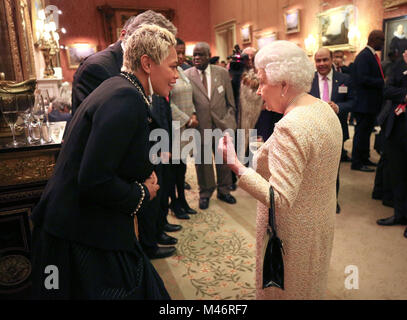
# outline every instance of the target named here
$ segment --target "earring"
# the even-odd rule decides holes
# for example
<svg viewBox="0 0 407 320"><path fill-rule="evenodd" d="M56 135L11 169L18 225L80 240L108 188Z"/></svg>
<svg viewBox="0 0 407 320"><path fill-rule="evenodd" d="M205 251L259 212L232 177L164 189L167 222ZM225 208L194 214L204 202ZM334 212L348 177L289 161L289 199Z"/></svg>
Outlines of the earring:
<svg viewBox="0 0 407 320"><path fill-rule="evenodd" d="M153 89L150 78L150 74L148 77L149 93L149 99L151 103L152 101L152 96L154 92L153 93Z"/></svg>

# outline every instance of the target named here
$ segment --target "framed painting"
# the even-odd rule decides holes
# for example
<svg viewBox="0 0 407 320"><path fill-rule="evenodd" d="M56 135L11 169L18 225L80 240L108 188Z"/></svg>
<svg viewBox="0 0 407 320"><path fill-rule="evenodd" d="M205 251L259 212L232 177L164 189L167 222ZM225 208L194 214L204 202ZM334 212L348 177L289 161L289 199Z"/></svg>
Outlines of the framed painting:
<svg viewBox="0 0 407 320"><path fill-rule="evenodd" d="M353 46L350 43L348 35L350 28L355 25L354 17L355 7L351 5L344 6L333 8L318 14L319 28L319 42L320 46L329 48L333 50L354 50Z"/></svg>
<svg viewBox="0 0 407 320"><path fill-rule="evenodd" d="M152 10L165 16L168 20L172 21L176 12L172 9L162 8L140 8L118 7L112 7L106 4L102 6L98 6L97 9L102 16L104 30L105 40L109 43L113 43L117 41L123 26L130 17L135 16L148 10Z"/></svg>
<svg viewBox="0 0 407 320"><path fill-rule="evenodd" d="M84 59L90 55L96 53L97 51L96 45L94 45L86 43L75 43L77 44L68 45L67 48L66 53L67 51L68 62L69 68L73 69L77 68Z"/></svg>
<svg viewBox="0 0 407 320"><path fill-rule="evenodd" d="M390 55L394 55L395 59L400 58L402 54L407 48L407 15L402 16L383 20L383 29L385 33L385 44L383 49L382 60L390 60Z"/></svg>
<svg viewBox="0 0 407 320"><path fill-rule="evenodd" d="M272 42L277 40L277 33L275 32L269 32L271 33L266 33L258 36L257 39L257 43L258 49L260 49L267 45L267 44L272 43Z"/></svg>
<svg viewBox="0 0 407 320"><path fill-rule="evenodd" d="M246 26L241 28L241 33L242 43L245 44L250 44L251 42L251 26Z"/></svg>
<svg viewBox="0 0 407 320"><path fill-rule="evenodd" d="M296 33L300 31L300 11L301 10L297 9L295 10L287 11L284 16L285 17L284 22L285 20L285 28L286 34Z"/></svg>

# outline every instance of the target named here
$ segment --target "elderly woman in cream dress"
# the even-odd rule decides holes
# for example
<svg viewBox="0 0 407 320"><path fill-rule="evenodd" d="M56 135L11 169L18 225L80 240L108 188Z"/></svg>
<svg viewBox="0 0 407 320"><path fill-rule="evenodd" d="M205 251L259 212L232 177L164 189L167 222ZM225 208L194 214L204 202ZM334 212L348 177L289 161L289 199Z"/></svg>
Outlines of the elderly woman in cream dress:
<svg viewBox="0 0 407 320"><path fill-rule="evenodd" d="M223 137L219 144L219 150L233 171L240 176L239 186L258 200L256 224L256 299L322 299L326 293L328 272L333 242L336 204L336 181L342 145L342 129L334 110L326 103L307 94L310 88L314 73L314 69L303 50L294 44L287 41L276 41L260 50L255 60L260 82L258 93L265 101L267 109L284 114L283 118L276 124L273 134L256 153L254 159L254 169L244 167L238 160L230 136ZM274 188L277 231L284 244L284 264L285 290L274 287L262 289L262 272L263 266L262 247L268 222L269 194L269 187Z"/></svg>

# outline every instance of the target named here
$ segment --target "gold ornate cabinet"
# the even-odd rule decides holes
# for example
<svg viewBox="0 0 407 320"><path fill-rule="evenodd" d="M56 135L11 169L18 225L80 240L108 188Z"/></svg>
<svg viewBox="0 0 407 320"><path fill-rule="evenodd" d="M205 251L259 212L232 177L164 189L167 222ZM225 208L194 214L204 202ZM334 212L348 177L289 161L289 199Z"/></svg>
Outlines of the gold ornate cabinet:
<svg viewBox="0 0 407 320"><path fill-rule="evenodd" d="M31 223L29 218L32 210L39 199L47 181L51 177L60 148L60 144L52 144L14 148L5 148L1 146L5 139L0 137L0 299L24 299L30 297L30 284L31 264L30 260L31 242Z"/></svg>

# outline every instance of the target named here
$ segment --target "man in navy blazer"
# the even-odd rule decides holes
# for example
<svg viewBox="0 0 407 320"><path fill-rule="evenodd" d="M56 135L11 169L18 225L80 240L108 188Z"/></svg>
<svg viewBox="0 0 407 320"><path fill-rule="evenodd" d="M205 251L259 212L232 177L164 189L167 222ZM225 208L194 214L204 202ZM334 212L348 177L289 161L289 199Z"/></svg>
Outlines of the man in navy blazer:
<svg viewBox="0 0 407 320"><path fill-rule="evenodd" d="M384 131L386 140L385 147L389 162L391 183L393 192L394 206L394 215L387 218L379 219L377 223L384 226L403 225L407 225L407 137L407 115L405 111L407 100L407 49L403 55L403 59L398 61L394 67L393 72L388 81L385 90L386 98L392 100L392 106L386 110L387 114ZM404 236L407 237L407 228L404 232Z"/></svg>
<svg viewBox="0 0 407 320"><path fill-rule="evenodd" d="M376 51L382 49L384 44L384 33L379 30L374 30L369 34L367 47L362 50L356 57L352 70L352 80L354 81L356 93L356 102L353 110L357 123L353 140L352 159L351 169L367 172L372 172L375 170L367 165L377 165L369 160L370 148L370 137L373 130L376 118L382 106L383 100L384 77L380 61Z"/></svg>
<svg viewBox="0 0 407 320"><path fill-rule="evenodd" d="M348 113L352 110L354 103L354 92L352 86L351 79L348 75L335 71L332 67L333 58L332 53L328 48L320 48L315 55L315 62L317 70L315 74L311 89L310 94L317 98L324 100L332 106L334 105L334 109L339 109L338 116L342 127L343 135L343 143L349 138L347 119ZM338 172L337 185L337 196L339 191L339 174ZM337 213L340 213L340 207L337 202ZM342 146L342 154L347 153Z"/></svg>
<svg viewBox="0 0 407 320"><path fill-rule="evenodd" d="M90 56L84 59L81 63L74 75L72 90L72 115L74 114L84 99L92 92L105 80L119 74L123 63L123 46L122 41L126 33L126 30L135 17L131 17L126 22L121 33L119 40L105 49Z"/></svg>

